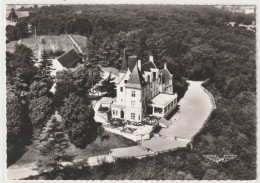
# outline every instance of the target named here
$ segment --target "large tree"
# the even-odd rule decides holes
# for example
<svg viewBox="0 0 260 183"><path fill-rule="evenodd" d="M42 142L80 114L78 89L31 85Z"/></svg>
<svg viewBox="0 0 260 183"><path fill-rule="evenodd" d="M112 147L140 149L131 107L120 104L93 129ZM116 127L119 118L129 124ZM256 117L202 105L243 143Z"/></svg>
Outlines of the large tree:
<svg viewBox="0 0 260 183"><path fill-rule="evenodd" d="M15 28L15 26L9 25L7 25L6 28L6 34L7 42L13 41L17 40L17 32Z"/></svg>
<svg viewBox="0 0 260 183"><path fill-rule="evenodd" d="M27 105L22 98L15 93L14 93L10 90L8 90L7 95L6 111L7 121L7 162L8 166L16 161L19 157L24 151L25 150L25 146L26 144L27 146L30 141L31 134L31 125L30 120L28 117L28 109Z"/></svg>
<svg viewBox="0 0 260 183"><path fill-rule="evenodd" d="M51 106L52 102L52 100L46 96L42 96L38 98L35 98L29 101L29 112L30 110L29 116L31 120L33 128L34 133L34 137L38 137L43 127L46 123L48 119L51 115L53 111Z"/></svg>
<svg viewBox="0 0 260 183"><path fill-rule="evenodd" d="M99 67L83 66L74 71L70 70L65 71L57 72L56 79L57 82L56 87L56 91L54 97L54 104L57 109L58 109L62 106L64 102L63 100L67 97L68 97L70 93L75 93L79 96L83 98L87 98L89 93L89 89L94 85L101 79L100 75L100 71Z"/></svg>
<svg viewBox="0 0 260 183"><path fill-rule="evenodd" d="M65 99L65 101L64 105L61 109L60 113L63 119L64 123L64 129L68 134L70 138L70 141L77 147L81 148L85 148L86 145L90 143L96 138L97 134L97 129L98 125L97 124L94 120L94 111L90 105L88 105L88 103L78 96L74 94L70 94L68 98Z"/></svg>
<svg viewBox="0 0 260 183"><path fill-rule="evenodd" d="M51 73L52 69L53 71L52 65L52 61L48 59L48 55L45 49L44 51L43 49L42 53L41 64L39 68L41 72L43 78L47 78L51 79L52 78Z"/></svg>
<svg viewBox="0 0 260 183"><path fill-rule="evenodd" d="M62 122L57 120L55 116L52 116L52 117L47 123L45 128L40 137L40 141L37 147L37 148L40 152L40 157L39 155L37 164L39 172L43 172L45 170L52 170L56 171L63 167L62 164L63 161L67 161L71 159L71 157L66 154L66 150L69 146L69 142L68 138L64 132L62 124Z"/></svg>
<svg viewBox="0 0 260 183"><path fill-rule="evenodd" d="M18 16L16 14L14 9L12 7L11 11L8 16L8 19L12 21L17 20Z"/></svg>
<svg viewBox="0 0 260 183"><path fill-rule="evenodd" d="M44 78L39 81L35 81L31 84L29 88L29 92L27 93L27 97L29 104L29 116L31 120L33 128L34 133L34 137L38 137L43 127L46 123L48 118L50 117L53 112L52 103L52 98L53 94L50 92L53 82L52 80L48 78Z"/></svg>
<svg viewBox="0 0 260 183"><path fill-rule="evenodd" d="M9 70L8 74L12 75L12 77L17 77L29 86L33 81L38 69L34 66L34 64L33 53L31 49L26 46L22 44L20 45L16 45L15 48L14 52L11 57L9 57L7 64L7 68L9 68Z"/></svg>
<svg viewBox="0 0 260 183"><path fill-rule="evenodd" d="M114 80L113 82L114 78L111 77L111 74L109 74L109 75L106 79L105 78L102 82L100 86L98 86L98 90L101 92L108 93L106 94L110 97L115 97L116 95L116 88Z"/></svg>

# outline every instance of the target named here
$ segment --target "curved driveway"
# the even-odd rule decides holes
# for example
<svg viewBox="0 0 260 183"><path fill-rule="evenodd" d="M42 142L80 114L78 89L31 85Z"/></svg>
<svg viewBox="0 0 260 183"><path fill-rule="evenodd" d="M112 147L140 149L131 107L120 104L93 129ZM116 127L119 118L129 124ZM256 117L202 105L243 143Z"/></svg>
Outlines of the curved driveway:
<svg viewBox="0 0 260 183"><path fill-rule="evenodd" d="M201 87L202 82L188 81L190 84L188 89L184 97L180 101L178 105L180 105L180 117L177 121L172 120L172 124L169 128L165 128L160 131L161 136L162 135L175 137L181 137L187 139L191 139L200 129L209 115L212 109L212 105L209 96L205 93Z"/></svg>
<svg viewBox="0 0 260 183"><path fill-rule="evenodd" d="M202 127L205 121L209 116L212 109L212 105L209 96L205 93L201 87L202 82L194 81L188 81L189 85L188 89L184 96L178 104L180 108L178 112L180 116L178 120L174 120L174 116L169 120L173 123L167 128L163 128L159 133L162 137L154 137L149 140L141 142L141 145L147 148L149 148L156 152L168 150L173 149L179 147L185 147L190 140ZM180 137L176 141L175 137Z"/></svg>

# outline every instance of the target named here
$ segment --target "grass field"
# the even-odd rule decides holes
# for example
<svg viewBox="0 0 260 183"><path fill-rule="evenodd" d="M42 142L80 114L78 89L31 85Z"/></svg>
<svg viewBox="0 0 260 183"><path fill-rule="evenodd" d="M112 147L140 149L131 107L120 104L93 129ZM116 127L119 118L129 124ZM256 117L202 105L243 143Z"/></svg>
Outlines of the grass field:
<svg viewBox="0 0 260 183"><path fill-rule="evenodd" d="M73 144L70 144L70 146L67 150L67 153L75 157L75 159L88 159L88 157L108 154L110 149L117 148L132 146L137 144L134 142L121 136L105 131L104 135L110 136L106 139L101 142L101 141L100 137L97 137L95 141L88 145L87 145L85 149L76 148ZM39 152L36 147L37 147L38 141L34 141L34 143L29 146L27 151L26 152L17 162L10 166L12 167L16 167L29 165L37 161L39 154Z"/></svg>
<svg viewBox="0 0 260 183"><path fill-rule="evenodd" d="M25 45L33 50L34 57L37 58L39 57L41 52L39 52L40 49L40 51L44 49L47 50L53 50L53 51L57 50L61 50L65 52L72 48L76 49L73 44L69 37L67 35L63 34L64 35L50 35L32 36L21 40L21 43ZM72 35L72 36L77 43L82 49L84 51L86 50L85 47L87 39L86 37L77 35ZM7 44L6 45L6 51L13 52L18 41L13 41Z"/></svg>

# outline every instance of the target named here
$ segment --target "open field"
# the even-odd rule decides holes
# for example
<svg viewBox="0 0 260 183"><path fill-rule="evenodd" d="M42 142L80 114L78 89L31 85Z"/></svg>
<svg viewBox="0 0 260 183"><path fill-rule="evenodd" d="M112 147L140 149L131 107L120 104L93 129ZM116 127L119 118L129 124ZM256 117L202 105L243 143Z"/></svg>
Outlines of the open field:
<svg viewBox="0 0 260 183"><path fill-rule="evenodd" d="M35 58L39 58L41 54L41 50L45 49L46 50L50 50L54 51L61 50L65 52L71 49L72 48L76 49L72 42L68 36L69 35L62 34L64 35L49 35L33 36L21 40L21 44L23 44L32 49ZM85 51L86 49L85 47L87 39L86 37L77 35L73 35L73 37L76 43ZM13 52L18 41L13 41L7 44L6 45L6 51Z"/></svg>

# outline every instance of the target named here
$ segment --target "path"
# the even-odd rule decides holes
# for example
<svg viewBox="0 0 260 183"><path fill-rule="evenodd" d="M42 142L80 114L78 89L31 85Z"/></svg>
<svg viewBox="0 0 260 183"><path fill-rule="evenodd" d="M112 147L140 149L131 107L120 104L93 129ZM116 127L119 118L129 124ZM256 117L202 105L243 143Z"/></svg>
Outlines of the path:
<svg viewBox="0 0 260 183"><path fill-rule="evenodd" d="M27 164L29 165L18 167L9 167L6 172L7 172L7 180L15 180L22 179L28 177L32 175L37 175L38 173L39 172L33 169L36 167L35 164Z"/></svg>
<svg viewBox="0 0 260 183"><path fill-rule="evenodd" d="M188 89L183 99L179 102L180 108L180 113L182 114L178 120L173 122L173 124L168 128L162 129L160 132L161 135L169 136L174 137L181 137L187 139L191 139L200 129L209 115L212 109L212 107L211 102L209 97L203 90L201 86L202 82L189 81L190 84Z"/></svg>

